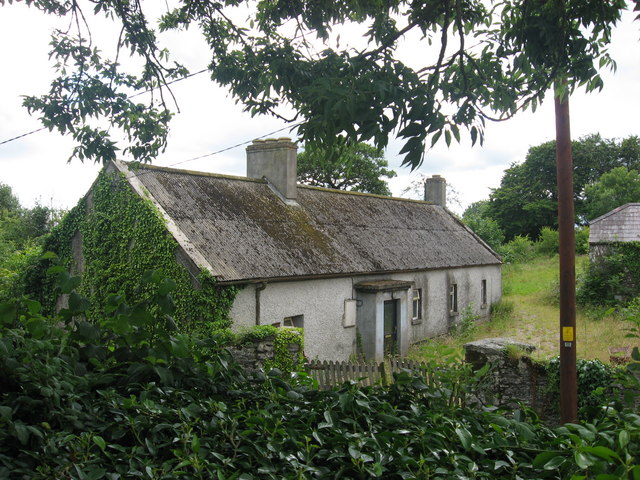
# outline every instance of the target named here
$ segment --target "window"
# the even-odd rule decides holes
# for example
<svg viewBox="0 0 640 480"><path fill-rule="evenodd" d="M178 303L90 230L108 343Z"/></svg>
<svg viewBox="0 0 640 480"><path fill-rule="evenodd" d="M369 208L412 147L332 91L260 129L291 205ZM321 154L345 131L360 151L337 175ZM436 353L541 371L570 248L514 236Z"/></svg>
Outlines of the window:
<svg viewBox="0 0 640 480"><path fill-rule="evenodd" d="M412 305L412 320L418 320L422 318L422 289L418 289L414 288L413 290Z"/></svg>
<svg viewBox="0 0 640 480"><path fill-rule="evenodd" d="M305 328L304 327L304 315L298 315L296 316L286 317L283 319L282 326L287 327Z"/></svg>
<svg viewBox="0 0 640 480"><path fill-rule="evenodd" d="M481 282L481 305L484 306L487 304L487 282L484 278Z"/></svg>
<svg viewBox="0 0 640 480"><path fill-rule="evenodd" d="M449 289L449 309L450 313L457 313L458 311L457 284L453 283L451 283Z"/></svg>

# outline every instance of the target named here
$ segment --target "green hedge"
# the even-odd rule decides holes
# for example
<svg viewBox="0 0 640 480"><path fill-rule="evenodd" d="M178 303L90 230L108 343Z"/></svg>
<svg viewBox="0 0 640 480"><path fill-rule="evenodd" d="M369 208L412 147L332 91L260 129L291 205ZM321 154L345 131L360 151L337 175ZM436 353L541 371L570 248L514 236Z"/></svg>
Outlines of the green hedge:
<svg viewBox="0 0 640 480"><path fill-rule="evenodd" d="M350 383L331 391L318 391L303 373L287 379L259 373L248 377L212 339L201 340L172 331L171 283L147 275L149 297L132 307L113 296L108 309L83 322L87 302L66 283L64 289L73 297L72 308L51 319L42 315L39 302L24 300L0 305L0 478L25 479L211 479L370 479L435 479L470 478L503 479L587 478L600 479L638 478L640 474L640 416L611 408L596 424L569 425L555 430L525 420L522 414L471 408L449 403L451 388L443 374L439 388L403 372L389 388L358 388Z"/></svg>

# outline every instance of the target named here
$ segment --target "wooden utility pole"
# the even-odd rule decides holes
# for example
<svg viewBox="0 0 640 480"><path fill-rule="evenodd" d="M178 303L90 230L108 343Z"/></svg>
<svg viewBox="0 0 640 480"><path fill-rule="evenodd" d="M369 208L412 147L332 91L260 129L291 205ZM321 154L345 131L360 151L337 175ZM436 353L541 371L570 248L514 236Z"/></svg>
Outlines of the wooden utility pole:
<svg viewBox="0 0 640 480"><path fill-rule="evenodd" d="M560 273L559 278L560 292L560 416L562 424L577 422L577 383L576 360L576 302L575 279L575 227L571 141L568 93L561 94L562 84L557 82L554 89L556 128L556 153L558 196L558 218Z"/></svg>

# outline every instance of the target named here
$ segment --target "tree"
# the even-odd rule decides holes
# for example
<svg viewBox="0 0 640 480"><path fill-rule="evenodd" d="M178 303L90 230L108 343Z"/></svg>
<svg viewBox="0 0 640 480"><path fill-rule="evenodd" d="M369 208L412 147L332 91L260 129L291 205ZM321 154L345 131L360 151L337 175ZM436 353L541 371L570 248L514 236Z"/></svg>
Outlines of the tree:
<svg viewBox="0 0 640 480"><path fill-rule="evenodd" d="M26 268L30 261L40 253L40 246L44 237L61 216L62 212L39 204L30 209L22 207L18 199L13 193L10 186L0 183L0 300L20 294L22 287L20 282Z"/></svg>
<svg viewBox="0 0 640 480"><path fill-rule="evenodd" d="M613 169L602 175L598 181L586 186L586 209L589 220L592 220L622 205L632 202L640 202L640 173L635 170L629 170L622 166Z"/></svg>
<svg viewBox="0 0 640 480"><path fill-rule="evenodd" d="M550 141L530 148L523 164L513 164L504 173L500 187L493 190L490 196L489 215L497 221L508 240L518 235L536 239L543 227L557 228L557 181L555 158L556 141ZM576 223L584 224L588 218L585 203L585 185L595 182L601 175L622 164L633 161L633 136L620 142L609 139L603 139L599 134L593 134L572 142L573 158L573 176ZM621 148L626 144L626 149Z"/></svg>
<svg viewBox="0 0 640 480"><path fill-rule="evenodd" d="M18 212L20 208L20 204L18 199L13 193L11 187L7 185L0 182L0 217L3 218L7 215Z"/></svg>
<svg viewBox="0 0 640 480"><path fill-rule="evenodd" d="M623 139L620 145L620 155L622 163L628 170L640 170L640 137L636 136L630 136L624 139Z"/></svg>
<svg viewBox="0 0 640 480"><path fill-rule="evenodd" d="M562 95L582 85L589 91L603 87L597 68L614 65L606 50L611 32L627 3L623 0L506 0L493 4L476 0L435 0L427 3L404 0L374 2L319 0L257 1L253 2L180 0L159 19L159 31L181 30L197 24L211 49L210 78L231 90L232 95L251 113L284 116L282 105L293 107L295 114L290 120L305 144L329 147L346 139L355 142L370 141L380 149L395 132L404 142L404 163L414 168L421 164L426 148L443 138L447 144L461 138L461 128L467 130L472 142L482 142L486 120L503 120L526 108L536 108L556 78L565 79ZM72 135L78 144L72 156L102 161L115 158L118 148L111 135L119 129L126 137L124 152L135 160L150 161L166 146L170 117L167 83L188 74L182 64L169 62L140 0L87 1L97 16L115 20L122 30L116 41L118 56L125 50L142 61L142 72L124 71L118 59L105 59L90 37L90 17L79 2L66 0L32 0L28 3L46 13L69 17L71 28L53 34L51 55L59 71L47 95L24 99L29 112L39 113L45 126ZM421 54L411 57L411 66L398 56L402 40L416 42ZM361 42L347 42L340 35L347 23L349 32L361 32ZM148 90L158 93L146 104L131 95ZM105 128L95 117L105 118L112 128ZM249 16L247 22L237 23L232 19ZM0 0L1 5L14 3L10 0Z"/></svg>
<svg viewBox="0 0 640 480"><path fill-rule="evenodd" d="M489 210L490 206L488 200L483 200L471 204L465 211L462 218L463 222L494 250L498 251L504 240L504 235L497 221L489 216Z"/></svg>
<svg viewBox="0 0 640 480"><path fill-rule="evenodd" d="M311 147L306 149L298 155L298 180L303 183L316 186L344 190L372 193L382 195L391 195L386 181L380 177L391 178L397 175L395 171L387 169L388 163L384 158L382 150L363 143L352 145L343 145L333 156L323 150Z"/></svg>

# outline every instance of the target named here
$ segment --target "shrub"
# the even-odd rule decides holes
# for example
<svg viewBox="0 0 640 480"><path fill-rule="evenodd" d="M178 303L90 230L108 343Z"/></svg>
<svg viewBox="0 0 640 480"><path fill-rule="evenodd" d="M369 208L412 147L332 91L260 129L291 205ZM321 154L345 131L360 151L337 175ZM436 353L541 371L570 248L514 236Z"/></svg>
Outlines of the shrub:
<svg viewBox="0 0 640 480"><path fill-rule="evenodd" d="M474 313L473 304L469 304L461 313L460 317L457 320L452 326L450 330L450 334L455 337L468 337L474 334L477 327L476 323L479 318L477 314Z"/></svg>
<svg viewBox="0 0 640 480"><path fill-rule="evenodd" d="M249 328L244 328L237 333L232 341L236 344L241 346L244 345L248 345L271 337L275 337L278 332L278 328L271 325L256 325Z"/></svg>
<svg viewBox="0 0 640 480"><path fill-rule="evenodd" d="M596 359L590 360L578 359L576 363L578 390L578 417L591 422L604 413L602 407L611 403L611 395L618 372L615 368L605 364ZM553 394L559 399L560 358L556 357L550 360L547 365L548 383L549 392Z"/></svg>
<svg viewBox="0 0 640 480"><path fill-rule="evenodd" d="M576 228L575 235L575 239L576 253L581 255L589 253L589 234L590 230L588 226Z"/></svg>
<svg viewBox="0 0 640 480"><path fill-rule="evenodd" d="M526 262L534 257L534 246L532 241L526 236L515 236L512 240L501 247L499 253L503 256L504 261L516 263L521 262Z"/></svg>
<svg viewBox="0 0 640 480"><path fill-rule="evenodd" d="M554 431L542 425L523 422L520 417L450 402L456 393L442 370L434 367L430 381L403 371L396 375L394 384L386 388L358 387L350 383L329 391L312 390L306 382L293 386L281 377L243 372L223 349L217 348L210 339L175 334L167 320L171 313L171 282L155 281L151 297L131 307L112 296L108 309L86 322L87 302L71 288L65 288L72 298L70 309L53 318L42 316L40 303L25 298L0 305L0 478L82 479L152 478L156 479L215 478L255 479L408 478L587 478L632 478L640 473L640 420L636 414L612 411L596 425L569 425Z"/></svg>
<svg viewBox="0 0 640 480"><path fill-rule="evenodd" d="M553 305L559 305L560 299L560 283L559 279L553 279L548 285L546 289L543 293L543 298L548 302Z"/></svg>
<svg viewBox="0 0 640 480"><path fill-rule="evenodd" d="M610 246L607 255L590 262L585 273L578 277L577 300L581 305L613 305L626 302L640 295L640 242L620 242Z"/></svg>
<svg viewBox="0 0 640 480"><path fill-rule="evenodd" d="M543 227L537 240L535 244L535 250L537 254L551 257L559 253L559 232L548 227Z"/></svg>

